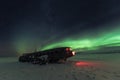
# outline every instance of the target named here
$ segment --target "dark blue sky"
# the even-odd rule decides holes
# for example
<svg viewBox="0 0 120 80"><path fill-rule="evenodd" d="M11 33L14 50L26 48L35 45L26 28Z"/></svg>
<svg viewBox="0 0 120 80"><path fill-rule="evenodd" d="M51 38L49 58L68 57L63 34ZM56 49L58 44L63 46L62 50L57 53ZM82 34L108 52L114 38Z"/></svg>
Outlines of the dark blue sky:
<svg viewBox="0 0 120 80"><path fill-rule="evenodd" d="M13 46L13 49L10 48L16 40L24 39L25 38L32 39L32 41L37 40L41 42L41 43L38 44L49 42L53 42L59 40L61 40L66 37L70 37L71 36L80 34L80 36L84 36L86 34L90 36L96 36L100 34L102 32L100 31L110 30L116 27L105 26L103 25L107 25L116 24L114 23L120 20L120 0L3 0L1 1L0 2L0 48L1 46L0 52L10 51L13 52L15 51ZM50 36L55 36L53 37ZM5 50L2 49L4 48Z"/></svg>

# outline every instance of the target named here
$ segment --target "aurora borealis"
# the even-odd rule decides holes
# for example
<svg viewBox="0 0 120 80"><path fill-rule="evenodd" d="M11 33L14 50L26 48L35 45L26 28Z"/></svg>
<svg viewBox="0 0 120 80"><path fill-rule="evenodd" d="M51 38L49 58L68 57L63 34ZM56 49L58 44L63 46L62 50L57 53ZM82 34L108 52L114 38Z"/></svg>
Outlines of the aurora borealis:
<svg viewBox="0 0 120 80"><path fill-rule="evenodd" d="M25 53L33 52L37 50L37 51L44 50L56 47L61 47L68 46L75 50L81 51L82 50L95 50L101 48L99 47L112 46L120 46L120 0L68 0L19 0L21 1L13 0L11 1L7 0L3 0L5 1L0 1L0 12L1 10L0 17L0 37L1 35L0 44L0 56L17 55Z"/></svg>
<svg viewBox="0 0 120 80"><path fill-rule="evenodd" d="M35 47L38 51L43 50L59 47L63 47L68 46L72 48L74 50L80 51L85 50L95 50L102 46L103 47L108 46L106 47L115 46L120 46L120 33L119 28L117 29L105 34L100 35L102 36L91 38L90 37L88 38L84 38L83 40L81 36L80 39L78 35L78 38L76 38L73 36L67 37L62 39L62 40L54 42L50 42L47 44L43 44L43 46L39 46L43 43L38 43L36 47L35 43L36 45L36 42L33 43L32 40L27 40L26 38L26 42L24 41L25 39L24 37L24 40L19 40L18 44L17 42L16 44L16 48L19 54L20 53L29 52L33 52L35 51Z"/></svg>
<svg viewBox="0 0 120 80"><path fill-rule="evenodd" d="M56 47L70 46L72 49L79 49L77 48L82 49L82 48L95 49L100 47L98 46L120 46L120 32L118 28L118 32L113 32L106 34L105 34L102 36L98 38L90 39L82 39L84 40L80 39L76 39L72 38L71 39L69 38L64 40L60 42L54 43L50 45L48 45L44 48L43 47L43 51L45 49L48 49Z"/></svg>

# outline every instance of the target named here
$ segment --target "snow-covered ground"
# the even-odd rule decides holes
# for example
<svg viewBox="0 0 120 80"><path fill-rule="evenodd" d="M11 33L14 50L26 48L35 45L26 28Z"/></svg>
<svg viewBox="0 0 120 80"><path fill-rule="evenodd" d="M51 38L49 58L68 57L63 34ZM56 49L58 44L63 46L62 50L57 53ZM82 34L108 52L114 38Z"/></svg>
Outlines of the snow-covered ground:
<svg viewBox="0 0 120 80"><path fill-rule="evenodd" d="M55 64L39 65L35 65L27 63L19 63L17 60L17 58L0 58L0 80L120 80L120 54L91 54L87 55L77 55L69 59L66 63L62 64Z"/></svg>

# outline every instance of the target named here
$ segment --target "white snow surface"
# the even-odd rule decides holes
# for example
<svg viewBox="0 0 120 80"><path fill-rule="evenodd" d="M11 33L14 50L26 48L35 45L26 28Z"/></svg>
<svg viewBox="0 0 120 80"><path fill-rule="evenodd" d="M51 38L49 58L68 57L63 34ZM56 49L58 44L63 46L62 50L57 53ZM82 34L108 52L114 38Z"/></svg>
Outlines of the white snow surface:
<svg viewBox="0 0 120 80"><path fill-rule="evenodd" d="M70 58L67 62L60 64L52 64L40 65L36 65L28 63L22 63L18 62L18 58L14 57L8 58L0 58L0 80L120 80L120 59L113 59L114 58L107 60L108 57L105 57L107 59L106 60L101 58L97 60L91 57L88 60L88 56L86 56L86 60L84 59L83 61L83 57L85 57L85 55L77 55L72 58ZM118 57L118 55L120 56L120 54L113 54L114 56ZM102 57L103 55L103 57L106 55L101 54ZM112 58L113 56L111 54L111 56ZM91 55L93 55L92 53ZM110 54L106 54L108 55Z"/></svg>

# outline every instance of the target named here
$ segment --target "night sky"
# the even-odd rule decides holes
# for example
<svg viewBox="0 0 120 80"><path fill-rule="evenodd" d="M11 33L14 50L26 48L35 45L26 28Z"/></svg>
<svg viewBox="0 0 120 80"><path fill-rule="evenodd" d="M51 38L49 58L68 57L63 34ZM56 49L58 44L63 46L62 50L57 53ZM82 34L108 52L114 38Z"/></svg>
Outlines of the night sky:
<svg viewBox="0 0 120 80"><path fill-rule="evenodd" d="M25 52L32 52L36 49L38 50L42 50L54 47L69 46L73 48L73 49L77 49L93 47L104 45L113 44L120 44L120 0L1 0L0 3L0 56L12 56L24 53ZM93 42L95 43L90 43Z"/></svg>

